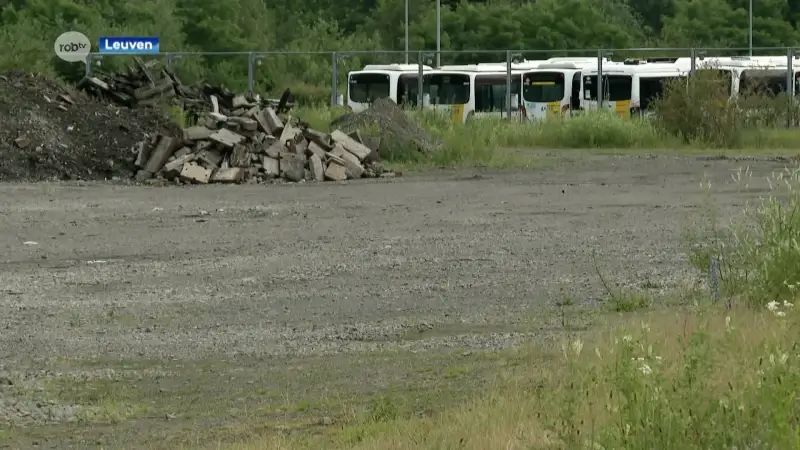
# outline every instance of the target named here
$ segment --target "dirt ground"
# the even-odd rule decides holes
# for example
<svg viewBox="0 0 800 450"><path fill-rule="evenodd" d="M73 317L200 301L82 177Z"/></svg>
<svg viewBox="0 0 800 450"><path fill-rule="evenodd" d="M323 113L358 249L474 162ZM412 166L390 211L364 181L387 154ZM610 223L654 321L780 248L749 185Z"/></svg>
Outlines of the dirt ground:
<svg viewBox="0 0 800 450"><path fill-rule="evenodd" d="M785 163L710 161L687 158L588 157L548 164L546 169L524 173L455 172L340 185L326 184L152 188L102 184L3 184L0 188L0 448L164 448L230 440L276 427L298 433L336 423L350 406L370 403L392 391L416 399L413 408L423 411L433 407L430 392L451 399L490 375L493 350L533 341L548 345L565 333L553 306L566 298L585 309L600 308L605 297L595 269L595 260L608 277L621 284L663 291L691 281L696 274L686 264L681 236L707 197L700 185L705 173L712 182L712 199L726 217L736 214L743 203L767 192L764 177ZM747 194L730 182L732 172L748 164L754 174Z"/></svg>

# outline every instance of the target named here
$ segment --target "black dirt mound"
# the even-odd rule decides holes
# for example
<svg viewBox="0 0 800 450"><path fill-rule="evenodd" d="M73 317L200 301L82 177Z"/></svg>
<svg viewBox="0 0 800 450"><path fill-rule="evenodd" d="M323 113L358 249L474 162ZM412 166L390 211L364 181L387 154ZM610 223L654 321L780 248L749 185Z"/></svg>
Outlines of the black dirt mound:
<svg viewBox="0 0 800 450"><path fill-rule="evenodd" d="M0 181L36 181L64 179L101 180L117 177L125 179L132 177L132 153L139 143L158 133L175 134L178 130L163 113L152 109L130 109L96 101L81 93L71 92L43 76L18 72L0 74Z"/></svg>

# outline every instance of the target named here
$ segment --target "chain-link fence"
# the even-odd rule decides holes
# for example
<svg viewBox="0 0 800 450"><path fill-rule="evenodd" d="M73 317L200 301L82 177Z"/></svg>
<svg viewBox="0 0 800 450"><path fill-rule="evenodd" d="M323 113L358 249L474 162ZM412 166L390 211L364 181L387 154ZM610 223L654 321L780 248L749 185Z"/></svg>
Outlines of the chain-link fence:
<svg viewBox="0 0 800 450"><path fill-rule="evenodd" d="M177 52L140 56L144 59L162 58L185 83L203 81L241 91L246 90L277 95L289 87L300 103L324 103L353 106L359 99L348 98L350 72L363 71L367 65L390 65L400 75L392 80L389 87L381 86L398 103L407 102L410 106L460 104L470 102L471 114L499 114L510 118L524 114L559 114L562 109L573 111L568 102L583 104L594 101L599 108L614 108L622 112L644 107L638 93L622 93L626 85L614 84L615 74L631 71L624 67L662 61L674 62L681 75L694 75L698 69L711 67L710 61L729 67L731 72L730 88L733 96L754 79L758 63L770 71L767 82L772 84L771 89L794 99L798 89L800 65L793 48L636 48L630 49L534 50L504 50L382 51L294 52L278 51L229 53L211 52ZM91 54L87 59L86 74L98 69L117 71L135 63L133 57L125 55ZM565 72L570 79L547 79L542 75L525 77L535 67L557 67L565 68L574 67L577 71ZM439 80L436 92L424 87L421 75L435 67L440 75L452 71L446 79L431 72ZM557 106L549 97L561 84L574 87L570 99ZM455 72L461 72L474 87L467 101L464 96ZM610 100L623 97L625 101Z"/></svg>

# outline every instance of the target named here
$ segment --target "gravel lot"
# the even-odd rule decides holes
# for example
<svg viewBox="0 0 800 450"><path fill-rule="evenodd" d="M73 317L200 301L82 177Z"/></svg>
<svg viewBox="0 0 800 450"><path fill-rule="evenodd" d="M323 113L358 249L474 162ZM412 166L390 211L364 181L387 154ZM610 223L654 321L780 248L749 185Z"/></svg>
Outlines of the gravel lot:
<svg viewBox="0 0 800 450"><path fill-rule="evenodd" d="M647 283L665 290L692 277L682 255L681 234L706 197L699 185L706 172L712 181L715 203L731 214L747 199L765 193L762 178L784 163L709 161L686 158L589 157L527 173L448 173L375 182L312 185L153 188L105 185L0 184L0 447L21 448L163 447L208 438L226 440L219 427L280 417L313 421L298 411L330 411L313 401L346 392L371 395L395 384L417 382L422 365L446 367L457 352L502 348L537 339L547 343L560 334L552 304L566 296L592 308L604 299L592 255L610 278L628 285ZM755 174L747 195L729 183L732 171L748 163Z"/></svg>

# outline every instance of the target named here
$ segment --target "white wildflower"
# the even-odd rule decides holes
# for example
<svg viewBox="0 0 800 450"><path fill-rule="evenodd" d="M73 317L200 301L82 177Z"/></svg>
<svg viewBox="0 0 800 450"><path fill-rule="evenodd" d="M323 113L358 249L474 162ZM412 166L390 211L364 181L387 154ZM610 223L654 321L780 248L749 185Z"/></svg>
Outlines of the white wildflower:
<svg viewBox="0 0 800 450"><path fill-rule="evenodd" d="M785 365L788 360L788 354L784 353L780 355L779 359L779 363L783 365L784 363Z"/></svg>
<svg viewBox="0 0 800 450"><path fill-rule="evenodd" d="M639 370L644 374L647 375L652 374L652 368L647 364L642 364L642 365Z"/></svg>
<svg viewBox="0 0 800 450"><path fill-rule="evenodd" d="M731 323L731 319L729 315L725 319L725 323L727 333L728 332L732 331Z"/></svg>
<svg viewBox="0 0 800 450"><path fill-rule="evenodd" d="M794 306L793 303L787 302L789 301L784 301L783 304L784 307L787 308L792 308Z"/></svg>
<svg viewBox="0 0 800 450"><path fill-rule="evenodd" d="M774 312L775 310L776 312L780 305L777 301L771 301L766 305L767 309Z"/></svg>
<svg viewBox="0 0 800 450"><path fill-rule="evenodd" d="M786 315L786 313L782 311L776 311L775 314L776 316L781 317L785 317Z"/></svg>
<svg viewBox="0 0 800 450"><path fill-rule="evenodd" d="M583 342L579 339L577 339L571 343L571 347L576 356L580 355L583 348Z"/></svg>
<svg viewBox="0 0 800 450"><path fill-rule="evenodd" d="M598 358L598 359L602 360L602 357L599 348L595 347L595 353Z"/></svg>
<svg viewBox="0 0 800 450"><path fill-rule="evenodd" d="M626 335L621 339L626 343L632 343L633 341L633 337L630 335Z"/></svg>

